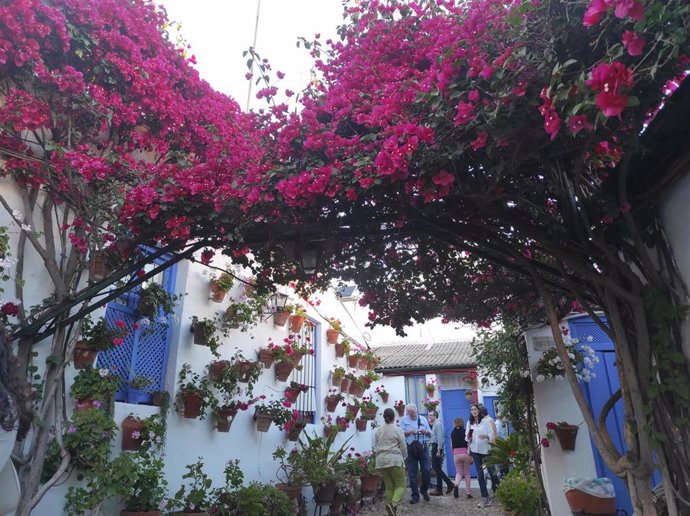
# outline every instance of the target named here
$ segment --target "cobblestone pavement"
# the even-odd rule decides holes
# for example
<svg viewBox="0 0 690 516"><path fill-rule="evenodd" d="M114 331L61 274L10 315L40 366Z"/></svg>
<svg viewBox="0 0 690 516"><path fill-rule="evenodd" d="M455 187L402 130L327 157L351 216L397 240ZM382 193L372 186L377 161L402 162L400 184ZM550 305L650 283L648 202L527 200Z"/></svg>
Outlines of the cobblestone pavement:
<svg viewBox="0 0 690 516"><path fill-rule="evenodd" d="M452 494L441 496L432 496L430 502L425 502L422 498L418 504L409 504L410 494L409 488L399 506L398 511L399 516L477 516L500 516L504 514L496 500L492 507L478 509L477 505L481 500L478 489L472 489L473 499L467 499L462 491L458 499L454 498ZM384 502L378 499L375 504L367 503L361 514L366 516L385 515Z"/></svg>

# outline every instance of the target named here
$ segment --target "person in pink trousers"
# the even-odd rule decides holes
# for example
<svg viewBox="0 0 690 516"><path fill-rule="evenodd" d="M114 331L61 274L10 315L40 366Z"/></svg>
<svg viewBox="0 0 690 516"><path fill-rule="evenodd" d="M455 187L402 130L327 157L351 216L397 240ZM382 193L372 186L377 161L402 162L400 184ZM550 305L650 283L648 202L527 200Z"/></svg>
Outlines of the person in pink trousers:
<svg viewBox="0 0 690 516"><path fill-rule="evenodd" d="M472 458L468 453L468 444L465 436L464 419L457 416L454 420L454 428L451 433L451 443L453 451L453 457L456 470L454 493L455 498L459 498L459 487L463 477L465 478L465 491L467 499L472 498L470 486L471 481L470 472L470 467L472 463Z"/></svg>

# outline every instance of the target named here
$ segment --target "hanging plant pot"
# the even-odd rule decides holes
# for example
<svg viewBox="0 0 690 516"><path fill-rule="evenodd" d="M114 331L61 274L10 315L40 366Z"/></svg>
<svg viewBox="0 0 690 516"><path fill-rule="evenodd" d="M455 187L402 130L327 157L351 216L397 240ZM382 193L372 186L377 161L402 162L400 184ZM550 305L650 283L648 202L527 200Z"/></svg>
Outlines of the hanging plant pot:
<svg viewBox="0 0 690 516"><path fill-rule="evenodd" d="M83 341L78 341L73 350L73 360L75 369L85 369L93 366L98 354L98 350L91 348L87 342Z"/></svg>
<svg viewBox="0 0 690 516"><path fill-rule="evenodd" d="M267 432L270 427L272 422L272 418L270 414L259 412L255 412L254 417L257 427L257 431L263 432Z"/></svg>
<svg viewBox="0 0 690 516"><path fill-rule="evenodd" d="M389 393L387 392L381 392L380 394L379 392L379 397L380 397L383 403L388 403L389 395Z"/></svg>
<svg viewBox="0 0 690 516"><path fill-rule="evenodd" d="M225 325L230 328L235 329L240 328L240 322L236 318L236 312L234 306L231 305L226 309L224 313Z"/></svg>
<svg viewBox="0 0 690 516"><path fill-rule="evenodd" d="M326 332L327 339L327 343L334 344L335 344L339 341L338 340L340 333L338 330L330 329L329 328Z"/></svg>
<svg viewBox="0 0 690 516"><path fill-rule="evenodd" d="M375 408L363 408L362 411L364 416L368 419L375 419L378 411L378 408L374 407Z"/></svg>
<svg viewBox="0 0 690 516"><path fill-rule="evenodd" d="M341 381L340 388L341 392L349 392L350 387L353 381L349 378L343 378Z"/></svg>
<svg viewBox="0 0 690 516"><path fill-rule="evenodd" d="M224 299L225 295L227 294L228 290L220 286L220 279L211 279L209 284L210 290L210 297L213 302L217 303L221 303Z"/></svg>
<svg viewBox="0 0 690 516"><path fill-rule="evenodd" d="M276 375L276 379L279 381L286 381L292 372L294 368L293 362L283 361L277 363L275 367Z"/></svg>
<svg viewBox="0 0 690 516"><path fill-rule="evenodd" d="M332 426L324 426L324 437L329 437L332 432L338 432L338 429Z"/></svg>
<svg viewBox="0 0 690 516"><path fill-rule="evenodd" d="M284 327L290 317L291 313L289 310L282 310L274 313L273 316L274 325L278 327Z"/></svg>
<svg viewBox="0 0 690 516"><path fill-rule="evenodd" d="M97 282L111 275L113 271L112 263L109 254L101 250L93 252L93 259L90 267L93 277Z"/></svg>
<svg viewBox="0 0 690 516"><path fill-rule="evenodd" d="M183 408L184 406L183 417L193 419L198 417L201 413L202 401L203 403L202 397L198 393L194 392L187 392L183 394Z"/></svg>
<svg viewBox="0 0 690 516"><path fill-rule="evenodd" d="M354 381L350 383L349 392L349 393L356 397L361 397L364 393L364 386Z"/></svg>
<svg viewBox="0 0 690 516"><path fill-rule="evenodd" d="M403 405L397 405L396 404L395 409L399 417L403 417L405 413L405 406Z"/></svg>
<svg viewBox="0 0 690 516"><path fill-rule="evenodd" d="M218 380L222 378L226 368L230 366L230 362L226 360L218 360L220 361L215 361L210 364L209 369L209 375L212 380Z"/></svg>
<svg viewBox="0 0 690 516"><path fill-rule="evenodd" d="M338 377L331 375L331 385L334 387L340 387L343 379L342 377Z"/></svg>
<svg viewBox="0 0 690 516"><path fill-rule="evenodd" d="M304 426L303 425L293 424L293 425L287 433L287 439L292 442L297 441L298 438L301 432L304 428Z"/></svg>
<svg viewBox="0 0 690 516"><path fill-rule="evenodd" d="M326 399L326 408L328 412L334 412L338 405L340 400L335 396L327 396Z"/></svg>
<svg viewBox="0 0 690 516"><path fill-rule="evenodd" d="M291 403L295 403L301 391L297 389L287 388L284 393L285 400Z"/></svg>
<svg viewBox="0 0 690 516"><path fill-rule="evenodd" d="M256 366L256 362L248 361L237 361L235 365L238 369L239 375L238 381L244 383L248 383L251 379L252 374Z"/></svg>
<svg viewBox="0 0 690 516"><path fill-rule="evenodd" d="M270 368L274 361L273 354L272 350L265 348L261 348L258 353L258 359L263 365L266 369Z"/></svg>
<svg viewBox="0 0 690 516"><path fill-rule="evenodd" d="M433 396L435 392L435 388L431 388L427 387L426 390L428 397L433 397Z"/></svg>
<svg viewBox="0 0 690 516"><path fill-rule="evenodd" d="M378 476L371 474L368 474L360 476L362 483L362 496L366 497L375 495L378 489Z"/></svg>
<svg viewBox="0 0 690 516"><path fill-rule="evenodd" d="M358 364L359 360L359 357L355 355L349 355L347 359L348 363L348 366L352 368L356 368Z"/></svg>
<svg viewBox="0 0 690 516"><path fill-rule="evenodd" d="M356 427L357 431L362 432L366 431L367 427L368 420L363 418L357 418L356 421Z"/></svg>
<svg viewBox="0 0 690 516"><path fill-rule="evenodd" d="M296 351L291 355L291 356L294 367L295 366L299 365L304 355L304 353Z"/></svg>
<svg viewBox="0 0 690 516"><path fill-rule="evenodd" d="M133 416L129 415L123 420L121 425L122 431L122 440L121 444L122 450L129 451L135 451L140 449L144 427L143 423Z"/></svg>
<svg viewBox="0 0 690 516"><path fill-rule="evenodd" d="M229 432L231 426L237 413L237 408L220 408L215 416L216 416L216 428L218 432Z"/></svg>
<svg viewBox="0 0 690 516"><path fill-rule="evenodd" d="M361 370L366 370L368 367L368 359L364 358L360 358L357 363L357 367Z"/></svg>
<svg viewBox="0 0 690 516"><path fill-rule="evenodd" d="M341 358L345 356L345 345L341 343L336 343L335 346L335 351L336 357Z"/></svg>
<svg viewBox="0 0 690 516"><path fill-rule="evenodd" d="M314 491L314 500L317 505L330 505L334 498L336 490L336 482L329 482L329 483L316 486L312 486Z"/></svg>
<svg viewBox="0 0 690 516"><path fill-rule="evenodd" d="M139 294L139 298L138 309L139 314L149 317L152 317L156 315L156 306L151 299L146 290L141 289Z"/></svg>
<svg viewBox="0 0 690 516"><path fill-rule="evenodd" d="M559 425L553 430L563 451L571 451L575 450L576 439L579 428L579 426L575 425Z"/></svg>
<svg viewBox="0 0 690 516"><path fill-rule="evenodd" d="M302 316L292 315L289 317L290 329L293 333L299 332L304 324L306 317Z"/></svg>
<svg viewBox="0 0 690 516"><path fill-rule="evenodd" d="M355 418L359 412L360 409L358 405L352 404L348 404L347 407L347 411L351 418Z"/></svg>
<svg viewBox="0 0 690 516"><path fill-rule="evenodd" d="M154 391L151 395L151 404L158 407L162 406L164 398L167 394L167 391Z"/></svg>

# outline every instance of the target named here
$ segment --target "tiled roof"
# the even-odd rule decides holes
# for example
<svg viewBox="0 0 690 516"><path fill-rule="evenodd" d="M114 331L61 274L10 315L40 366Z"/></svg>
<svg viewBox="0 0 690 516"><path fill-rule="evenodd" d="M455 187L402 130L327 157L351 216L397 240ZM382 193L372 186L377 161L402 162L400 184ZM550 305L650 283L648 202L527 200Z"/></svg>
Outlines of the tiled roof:
<svg viewBox="0 0 690 516"><path fill-rule="evenodd" d="M471 341L445 341L447 342L424 343L425 342L394 343L376 346L372 346L372 350L381 358L381 362L376 369L382 371L399 371L429 369L445 369L475 367L476 362L471 350Z"/></svg>

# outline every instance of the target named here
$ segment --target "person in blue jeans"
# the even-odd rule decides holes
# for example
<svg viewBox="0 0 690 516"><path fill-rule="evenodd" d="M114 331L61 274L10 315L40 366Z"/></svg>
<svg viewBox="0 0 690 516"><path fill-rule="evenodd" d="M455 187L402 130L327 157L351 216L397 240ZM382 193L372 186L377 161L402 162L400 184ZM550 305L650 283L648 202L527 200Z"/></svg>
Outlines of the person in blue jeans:
<svg viewBox="0 0 690 516"><path fill-rule="evenodd" d="M430 484L430 457L428 447L428 441L432 433L427 419L423 416L418 415L416 404L411 403L406 406L406 415L400 419L400 427L404 433L408 451L407 466L408 479L411 491L411 504L419 503L420 495L427 501L431 500L428 491ZM414 454L411 445L416 439L422 444L423 452L418 456ZM418 489L417 482L417 476L421 470L422 484Z"/></svg>
<svg viewBox="0 0 690 516"><path fill-rule="evenodd" d="M481 507L488 507L492 505L492 501L489 497L486 481L482 465L484 459L488 456L490 444L494 440L495 435L489 422L489 418L484 418L481 412L481 408L476 404L472 404L470 411L470 416L466 430L466 440L469 444L469 449L475 466L482 499L478 506Z"/></svg>

